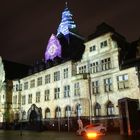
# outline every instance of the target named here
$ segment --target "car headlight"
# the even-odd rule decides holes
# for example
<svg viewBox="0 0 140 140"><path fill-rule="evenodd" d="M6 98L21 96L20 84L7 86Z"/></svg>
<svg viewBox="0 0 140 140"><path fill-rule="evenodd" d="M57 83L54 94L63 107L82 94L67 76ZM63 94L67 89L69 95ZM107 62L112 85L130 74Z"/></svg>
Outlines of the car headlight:
<svg viewBox="0 0 140 140"><path fill-rule="evenodd" d="M97 133L95 132L87 132L87 134L86 134L89 139L96 138L97 137Z"/></svg>

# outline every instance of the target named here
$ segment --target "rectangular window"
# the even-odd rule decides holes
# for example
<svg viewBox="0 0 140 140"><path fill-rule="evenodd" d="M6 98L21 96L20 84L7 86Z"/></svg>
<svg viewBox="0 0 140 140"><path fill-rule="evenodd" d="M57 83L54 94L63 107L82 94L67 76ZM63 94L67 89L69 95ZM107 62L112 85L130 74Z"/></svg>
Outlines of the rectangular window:
<svg viewBox="0 0 140 140"><path fill-rule="evenodd" d="M60 79L60 71L56 71L58 72L54 72L54 81L59 81Z"/></svg>
<svg viewBox="0 0 140 140"><path fill-rule="evenodd" d="M108 79L104 79L104 88L105 92L109 92L112 91L112 79L110 78L106 78Z"/></svg>
<svg viewBox="0 0 140 140"><path fill-rule="evenodd" d="M28 82L25 82L24 85L24 90L27 90L28 88Z"/></svg>
<svg viewBox="0 0 140 140"><path fill-rule="evenodd" d="M22 105L25 105L26 103L26 96L24 94L22 97Z"/></svg>
<svg viewBox="0 0 140 140"><path fill-rule="evenodd" d="M28 97L28 103L31 104L32 102L32 94L29 94Z"/></svg>
<svg viewBox="0 0 140 140"><path fill-rule="evenodd" d="M44 100L46 101L50 100L50 90L45 90Z"/></svg>
<svg viewBox="0 0 140 140"><path fill-rule="evenodd" d="M95 45L91 47L89 49L90 53L91 52L96 50L96 46Z"/></svg>
<svg viewBox="0 0 140 140"><path fill-rule="evenodd" d="M106 70L111 69L111 59L110 58L106 58L106 59L101 60L101 65L102 71Z"/></svg>
<svg viewBox="0 0 140 140"><path fill-rule="evenodd" d="M93 81L92 84L92 93L95 94L99 94L99 81Z"/></svg>
<svg viewBox="0 0 140 140"><path fill-rule="evenodd" d="M93 62L95 63L91 63L90 66L90 73L94 73L99 72L100 68L99 70L99 62Z"/></svg>
<svg viewBox="0 0 140 140"><path fill-rule="evenodd" d="M68 68L67 68L65 69L64 70L64 79L68 78Z"/></svg>
<svg viewBox="0 0 140 140"><path fill-rule="evenodd" d="M30 88L36 87L35 86L35 80L31 80L30 83Z"/></svg>
<svg viewBox="0 0 140 140"><path fill-rule="evenodd" d="M39 103L40 101L40 92L36 92L36 102Z"/></svg>
<svg viewBox="0 0 140 140"><path fill-rule="evenodd" d="M86 65L79 67L79 73L86 73L87 72L86 68L87 69Z"/></svg>
<svg viewBox="0 0 140 140"><path fill-rule="evenodd" d="M16 84L16 91L19 91L19 84Z"/></svg>
<svg viewBox="0 0 140 140"><path fill-rule="evenodd" d="M100 44L101 49L102 48L107 47L107 40L106 40L102 42Z"/></svg>
<svg viewBox="0 0 140 140"><path fill-rule="evenodd" d="M51 78L50 75L51 74L49 74L45 76L45 84L50 83Z"/></svg>
<svg viewBox="0 0 140 140"><path fill-rule="evenodd" d="M76 96L80 96L80 87L79 83L80 82L74 84L74 95Z"/></svg>
<svg viewBox="0 0 140 140"><path fill-rule="evenodd" d="M54 91L54 99L59 99L60 97L60 88L55 88Z"/></svg>
<svg viewBox="0 0 140 140"><path fill-rule="evenodd" d="M38 77L40 78L37 78L37 86L41 86L42 84L42 77Z"/></svg>
<svg viewBox="0 0 140 140"><path fill-rule="evenodd" d="M123 75L117 76L118 89L124 89L129 88L128 75L129 74L125 74Z"/></svg>
<svg viewBox="0 0 140 140"><path fill-rule="evenodd" d="M71 86L68 85L64 86L64 97L67 98L65 97L70 97L70 87Z"/></svg>

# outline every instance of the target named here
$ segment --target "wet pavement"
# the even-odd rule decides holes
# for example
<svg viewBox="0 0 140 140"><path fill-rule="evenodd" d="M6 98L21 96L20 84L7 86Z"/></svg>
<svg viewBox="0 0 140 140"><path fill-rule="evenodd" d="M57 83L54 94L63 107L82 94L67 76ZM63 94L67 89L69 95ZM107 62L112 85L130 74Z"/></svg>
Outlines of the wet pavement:
<svg viewBox="0 0 140 140"><path fill-rule="evenodd" d="M87 140L87 138L85 137L80 136L76 136L74 132L61 132L45 131L41 132L27 131L22 131L22 133L21 132L19 131L8 131L0 130L0 140ZM119 134L108 134L104 136L99 136L93 139L100 140L140 140L140 136L122 136ZM22 135L21 137L21 133Z"/></svg>

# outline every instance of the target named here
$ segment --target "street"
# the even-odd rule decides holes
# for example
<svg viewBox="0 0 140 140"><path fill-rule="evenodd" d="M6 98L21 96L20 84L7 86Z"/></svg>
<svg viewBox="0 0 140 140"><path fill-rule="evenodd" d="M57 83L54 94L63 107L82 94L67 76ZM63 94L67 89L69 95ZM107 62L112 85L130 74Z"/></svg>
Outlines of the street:
<svg viewBox="0 0 140 140"><path fill-rule="evenodd" d="M22 131L22 136L20 135L21 133L20 131L8 131L0 130L0 140L87 140L87 138L80 136L76 136L74 132L62 132L46 131L41 132L27 131ZM139 140L140 138L140 136L135 136L131 137L126 136L122 136L118 134L108 134L104 136L100 136L95 139L98 140Z"/></svg>

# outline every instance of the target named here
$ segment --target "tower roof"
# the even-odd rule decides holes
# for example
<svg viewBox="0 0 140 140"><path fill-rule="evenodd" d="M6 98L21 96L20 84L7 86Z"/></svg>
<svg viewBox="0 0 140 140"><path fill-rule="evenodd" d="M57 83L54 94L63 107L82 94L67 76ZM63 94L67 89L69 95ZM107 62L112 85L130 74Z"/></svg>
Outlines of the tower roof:
<svg viewBox="0 0 140 140"><path fill-rule="evenodd" d="M73 16L68 8L67 3L66 1L66 5L64 11L62 12L62 16L61 21L57 30L57 36L61 34L65 35L69 34L70 31L73 31L71 32L75 31L76 27L76 25L72 17Z"/></svg>

